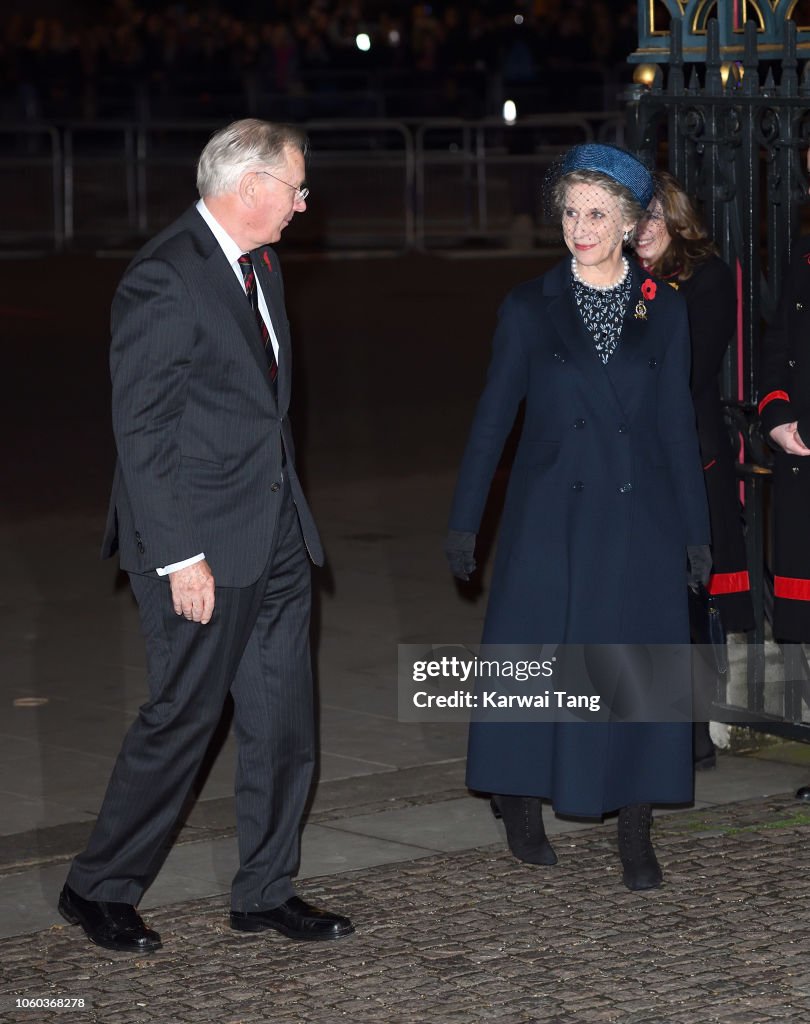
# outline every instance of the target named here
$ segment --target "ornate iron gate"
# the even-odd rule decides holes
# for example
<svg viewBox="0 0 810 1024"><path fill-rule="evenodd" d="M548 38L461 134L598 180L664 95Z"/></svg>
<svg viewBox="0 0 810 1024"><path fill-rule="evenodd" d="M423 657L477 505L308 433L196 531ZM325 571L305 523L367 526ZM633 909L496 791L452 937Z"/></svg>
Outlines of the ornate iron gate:
<svg viewBox="0 0 810 1024"><path fill-rule="evenodd" d="M766 713L766 672L765 643L771 594L767 565L767 511L768 451L756 426L757 368L763 327L774 315L808 185L802 152L810 143L810 60L799 75L798 56L810 52L810 31L800 30L789 17L796 3L758 4L718 0L716 5L684 0L663 0L671 17L668 37L651 21L662 3L640 4L640 48L630 59L638 64L627 108L628 144L652 166L666 165L701 203L707 225L725 260L737 273L739 301L738 341L729 351L722 382L731 424L740 432L744 447L740 474L744 482L748 553L757 624L747 646L747 699L730 701L725 691L718 693L718 716L748 721L768 730L809 738L810 722L802 722L801 696L810 693L810 673L799 646L784 647L785 682L780 713ZM740 23L741 6L759 18ZM713 8L725 21L700 17Z"/></svg>

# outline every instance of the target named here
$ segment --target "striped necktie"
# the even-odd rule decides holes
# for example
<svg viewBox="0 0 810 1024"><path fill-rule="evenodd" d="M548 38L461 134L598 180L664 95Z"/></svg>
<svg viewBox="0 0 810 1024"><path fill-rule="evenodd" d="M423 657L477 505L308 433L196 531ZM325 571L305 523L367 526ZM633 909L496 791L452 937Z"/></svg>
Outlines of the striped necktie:
<svg viewBox="0 0 810 1024"><path fill-rule="evenodd" d="M253 310L261 335L267 358L270 378L275 389L278 373L278 366L268 328L260 311L258 303L258 292L255 273L250 253L244 253L237 259L243 276L247 298Z"/></svg>

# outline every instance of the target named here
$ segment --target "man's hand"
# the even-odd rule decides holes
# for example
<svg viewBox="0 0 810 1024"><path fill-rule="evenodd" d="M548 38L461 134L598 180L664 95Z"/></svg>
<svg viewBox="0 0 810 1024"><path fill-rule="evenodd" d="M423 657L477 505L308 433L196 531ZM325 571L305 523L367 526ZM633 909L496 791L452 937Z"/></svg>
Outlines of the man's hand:
<svg viewBox="0 0 810 1024"><path fill-rule="evenodd" d="M189 566L170 573L169 578L174 609L177 615L183 615L187 620L206 624L212 619L215 603L215 580L206 560L202 560Z"/></svg>
<svg viewBox="0 0 810 1024"><path fill-rule="evenodd" d="M770 432L770 436L773 441L788 454L799 456L803 456L810 455L810 449L805 445L800 436L797 429L797 420L793 422L779 425L773 428Z"/></svg>

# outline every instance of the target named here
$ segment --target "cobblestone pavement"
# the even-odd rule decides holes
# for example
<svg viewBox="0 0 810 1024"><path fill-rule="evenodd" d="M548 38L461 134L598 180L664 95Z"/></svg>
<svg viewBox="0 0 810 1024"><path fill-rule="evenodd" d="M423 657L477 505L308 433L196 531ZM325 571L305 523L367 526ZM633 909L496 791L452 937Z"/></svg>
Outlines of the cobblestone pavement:
<svg viewBox="0 0 810 1024"><path fill-rule="evenodd" d="M293 943L274 934L246 937L227 928L226 907L220 898L175 905L150 914L148 922L162 933L165 948L149 958L121 957L93 948L78 931L67 926L0 942L3 972L1 1021L62 1020L116 1024L216 1022L220 1024L321 1024L343 1020L366 1024L445 1024L495 1021L504 1024L619 1022L623 1024L759 1024L810 1019L810 971L805 944L810 920L810 876L806 870L810 810L787 796L658 818L653 832L667 880L662 890L640 894L627 893L620 881L613 823L554 838L561 862L554 868L529 867L494 847L318 879L301 887L305 898L354 917L358 933L334 944ZM85 1010L14 1009L16 998L84 998Z"/></svg>

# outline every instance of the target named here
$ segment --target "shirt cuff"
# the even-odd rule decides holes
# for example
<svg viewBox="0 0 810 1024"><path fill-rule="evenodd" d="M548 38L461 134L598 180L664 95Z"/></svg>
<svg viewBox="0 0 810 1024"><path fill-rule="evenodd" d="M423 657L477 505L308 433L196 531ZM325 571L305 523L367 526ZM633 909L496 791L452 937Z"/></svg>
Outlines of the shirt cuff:
<svg viewBox="0 0 810 1024"><path fill-rule="evenodd" d="M176 571L196 563L205 559L205 554L201 553L187 559L161 567L156 568L156 572L161 577L172 573Z"/></svg>

